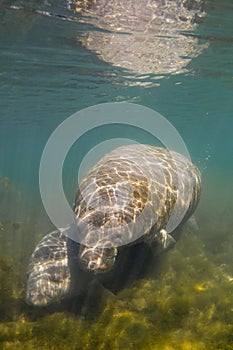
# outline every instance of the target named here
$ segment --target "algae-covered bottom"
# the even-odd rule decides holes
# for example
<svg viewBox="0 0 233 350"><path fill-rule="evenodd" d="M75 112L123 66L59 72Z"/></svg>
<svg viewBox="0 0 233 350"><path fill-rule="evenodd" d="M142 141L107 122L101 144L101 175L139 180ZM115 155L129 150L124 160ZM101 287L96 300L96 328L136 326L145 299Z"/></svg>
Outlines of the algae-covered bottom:
<svg viewBox="0 0 233 350"><path fill-rule="evenodd" d="M56 306L44 309L29 307L24 303L26 270L29 257L38 239L45 234L37 223L30 217L15 221L6 216L7 208L3 198L14 198L14 204L19 198L19 192L5 179L1 179L1 189L0 212L1 217L0 234L1 245L0 270L0 348L5 349L43 350L50 349L88 350L131 349L194 350L233 349L233 278L231 274L233 267L232 255L233 251L233 242L229 222L224 217L219 225L202 217L199 223L200 229L194 233L189 227L184 227L181 237L174 249L165 254L155 261L151 260L140 279L136 279L118 292L115 297L97 298L92 301L85 313L81 312L86 301L85 296L67 301ZM125 276L127 281L131 276Z"/></svg>

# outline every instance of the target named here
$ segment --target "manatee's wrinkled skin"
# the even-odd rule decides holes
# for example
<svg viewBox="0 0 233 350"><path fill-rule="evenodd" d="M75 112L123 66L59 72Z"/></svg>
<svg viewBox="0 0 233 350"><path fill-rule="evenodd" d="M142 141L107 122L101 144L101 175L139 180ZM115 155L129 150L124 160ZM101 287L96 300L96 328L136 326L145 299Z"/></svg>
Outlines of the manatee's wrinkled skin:
<svg viewBox="0 0 233 350"><path fill-rule="evenodd" d="M160 75L171 73L179 73L184 71L191 58L195 57L200 54L205 46L199 44L196 38L187 35L187 31L195 31L197 20L204 16L206 12L202 11L203 1L195 0L191 1L177 0L94 0L92 1L74 1L70 2L70 8L82 13L82 21L94 26L93 30L88 30L81 39L82 43L89 49L97 53L102 60L113 65L129 70L139 75L152 74Z"/></svg>

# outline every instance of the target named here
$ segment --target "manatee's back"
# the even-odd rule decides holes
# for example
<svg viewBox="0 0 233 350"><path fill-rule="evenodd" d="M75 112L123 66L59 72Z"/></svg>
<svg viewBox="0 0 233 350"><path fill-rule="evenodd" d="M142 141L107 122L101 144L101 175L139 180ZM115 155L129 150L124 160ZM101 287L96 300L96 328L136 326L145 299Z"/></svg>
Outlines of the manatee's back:
<svg viewBox="0 0 233 350"><path fill-rule="evenodd" d="M200 191L200 174L196 167L184 157L176 153L162 148L144 145L131 145L118 148L105 156L87 174L81 184L75 200L75 211L77 215L77 222L82 234L83 244L94 246L105 240L110 241L115 247L131 243L149 233L153 225L157 231L165 227L174 211L174 221L186 219L193 213L199 199Z"/></svg>

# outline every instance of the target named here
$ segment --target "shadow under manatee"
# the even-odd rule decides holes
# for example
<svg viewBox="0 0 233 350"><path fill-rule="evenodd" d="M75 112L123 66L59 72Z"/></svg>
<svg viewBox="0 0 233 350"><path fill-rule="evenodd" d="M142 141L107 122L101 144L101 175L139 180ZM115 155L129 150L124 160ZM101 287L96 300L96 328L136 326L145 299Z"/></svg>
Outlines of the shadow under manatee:
<svg viewBox="0 0 233 350"><path fill-rule="evenodd" d="M73 295L70 299L65 300L60 303L60 307L64 310L70 311L76 314L80 314L88 318L92 318L98 315L102 311L106 301L110 298L118 298L117 293L124 289L132 287L135 281L150 274L148 267L151 265L155 266L159 269L159 263L161 260L161 256L154 257L150 248L147 244L141 243L126 247L119 251L114 267L111 271L96 275L92 275L91 273L81 271L78 266L77 257L73 250L77 248L78 244L70 240L68 249L69 253L69 262L72 279L71 292ZM156 271L152 274L155 275Z"/></svg>

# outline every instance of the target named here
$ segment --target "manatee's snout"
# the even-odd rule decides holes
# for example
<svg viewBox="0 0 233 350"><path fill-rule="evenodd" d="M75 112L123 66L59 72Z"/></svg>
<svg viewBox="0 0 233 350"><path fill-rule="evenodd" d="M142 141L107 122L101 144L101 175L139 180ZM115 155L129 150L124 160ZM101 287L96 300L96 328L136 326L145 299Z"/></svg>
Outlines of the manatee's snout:
<svg viewBox="0 0 233 350"><path fill-rule="evenodd" d="M84 246L80 248L79 257L79 265L82 270L87 272L98 273L99 273L111 270L115 262L116 256L117 253L116 248L110 247L112 248L104 248L88 247Z"/></svg>

